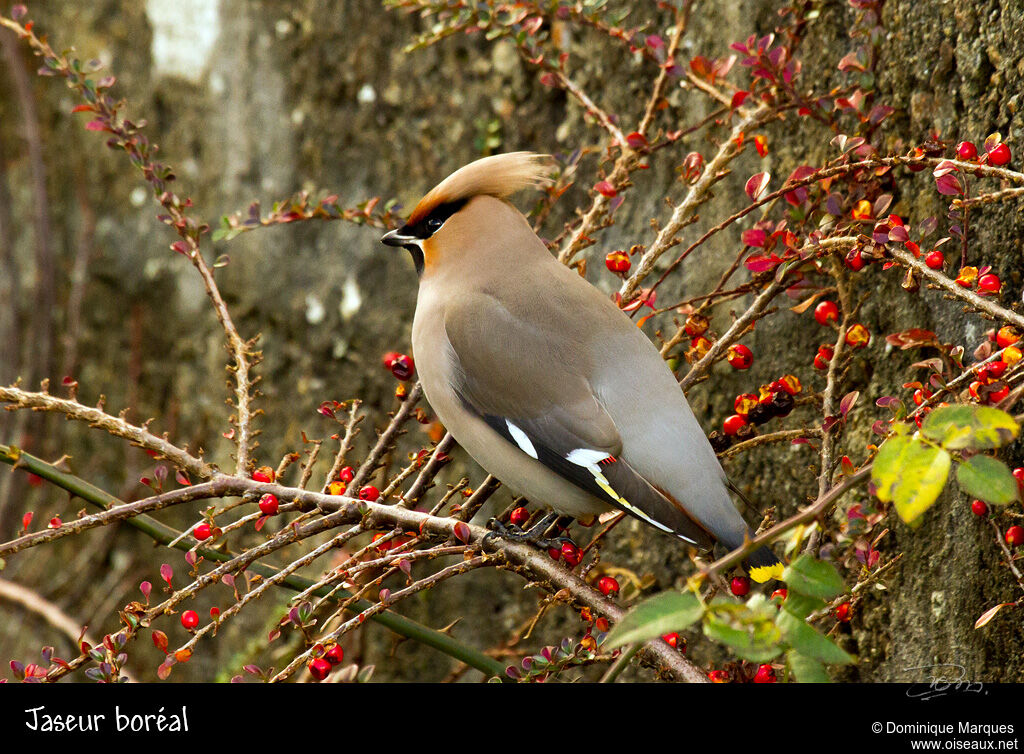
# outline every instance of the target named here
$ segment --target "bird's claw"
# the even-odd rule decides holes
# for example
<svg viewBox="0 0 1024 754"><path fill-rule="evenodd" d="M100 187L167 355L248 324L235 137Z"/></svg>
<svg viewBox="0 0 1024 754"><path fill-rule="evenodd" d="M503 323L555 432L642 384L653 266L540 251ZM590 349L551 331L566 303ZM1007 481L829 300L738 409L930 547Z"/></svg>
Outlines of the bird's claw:
<svg viewBox="0 0 1024 754"><path fill-rule="evenodd" d="M544 549L560 549L564 543L573 543L568 536L545 537L544 533L557 518L557 514L552 514L545 517L527 531L514 524L504 524L496 518L491 518L487 523L487 528L492 529L484 538L484 544L492 537L499 537L511 541L529 543Z"/></svg>

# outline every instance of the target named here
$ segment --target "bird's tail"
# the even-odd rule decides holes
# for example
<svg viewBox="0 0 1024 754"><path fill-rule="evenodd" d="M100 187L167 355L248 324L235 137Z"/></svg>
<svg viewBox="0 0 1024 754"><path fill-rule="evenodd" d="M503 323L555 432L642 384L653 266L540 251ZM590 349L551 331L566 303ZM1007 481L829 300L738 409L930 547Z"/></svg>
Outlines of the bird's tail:
<svg viewBox="0 0 1024 754"><path fill-rule="evenodd" d="M781 578L784 568L783 564L768 547L763 546L747 557L746 564L751 578L758 583L764 583L772 579Z"/></svg>

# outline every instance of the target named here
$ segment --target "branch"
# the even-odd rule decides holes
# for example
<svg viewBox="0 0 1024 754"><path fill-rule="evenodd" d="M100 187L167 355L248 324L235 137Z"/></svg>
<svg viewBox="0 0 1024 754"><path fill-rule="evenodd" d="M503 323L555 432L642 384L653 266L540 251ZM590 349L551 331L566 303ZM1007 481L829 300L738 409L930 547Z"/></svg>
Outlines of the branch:
<svg viewBox="0 0 1024 754"><path fill-rule="evenodd" d="M732 551L702 570L697 579L702 580L725 569L739 564L744 558L762 545L771 541L793 528L816 519L824 513L841 496L864 480L870 473L872 465L868 464L860 469L841 483L830 489L825 495L821 496L807 508L747 541L745 545Z"/></svg>
<svg viewBox="0 0 1024 754"><path fill-rule="evenodd" d="M27 392L15 386L0 387L0 403L8 403L15 407L63 414L67 418L85 422L112 435L126 439L133 445L154 451L179 468L203 478L212 478L216 472L215 467L181 449L164 438L158 437L149 432L145 425L137 426L130 423L122 417L115 417L102 410L102 398L98 408L88 407L73 399L62 399L45 392Z"/></svg>

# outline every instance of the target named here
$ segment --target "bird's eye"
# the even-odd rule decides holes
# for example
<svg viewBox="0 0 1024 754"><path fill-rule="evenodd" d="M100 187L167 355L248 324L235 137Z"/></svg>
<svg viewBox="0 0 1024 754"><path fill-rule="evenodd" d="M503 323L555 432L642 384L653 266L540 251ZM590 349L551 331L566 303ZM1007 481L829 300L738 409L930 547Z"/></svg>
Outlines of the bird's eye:
<svg viewBox="0 0 1024 754"><path fill-rule="evenodd" d="M444 222L441 218L435 217L431 217L426 220L426 225L427 229L433 233L437 231L442 226Z"/></svg>

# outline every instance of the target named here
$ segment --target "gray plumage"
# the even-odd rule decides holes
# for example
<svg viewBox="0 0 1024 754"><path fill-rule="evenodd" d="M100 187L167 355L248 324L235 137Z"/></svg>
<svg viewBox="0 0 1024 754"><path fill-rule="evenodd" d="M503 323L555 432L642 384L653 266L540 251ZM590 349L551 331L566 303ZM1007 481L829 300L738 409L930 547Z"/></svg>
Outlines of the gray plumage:
<svg viewBox="0 0 1024 754"><path fill-rule="evenodd" d="M706 551L716 538L731 549L740 546L750 531L731 500L722 468L667 364L641 330L607 297L553 257L518 210L496 195L501 191L473 192L473 169L488 177L476 185L502 186L493 173L515 163L519 188L524 182L521 160L530 160L536 173L536 155L502 155L503 162L489 167L485 158L452 175L464 194L453 197L436 188L415 208L410 224L385 236L384 242L411 249L421 275L411 342L424 393L442 423L477 462L519 495L574 516L589 516L617 507ZM754 567L778 563L766 548L748 559Z"/></svg>

